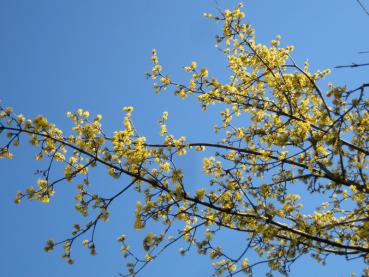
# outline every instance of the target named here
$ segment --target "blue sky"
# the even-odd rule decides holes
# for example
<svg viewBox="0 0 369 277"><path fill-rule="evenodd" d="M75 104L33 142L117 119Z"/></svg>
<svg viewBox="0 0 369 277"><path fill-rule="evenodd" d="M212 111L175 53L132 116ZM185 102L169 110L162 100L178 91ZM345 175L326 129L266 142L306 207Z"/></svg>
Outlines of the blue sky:
<svg viewBox="0 0 369 277"><path fill-rule="evenodd" d="M62 1L48 0L0 0L0 98L4 106L9 106L31 118L41 113L62 128L71 126L64 113L81 108L103 115L103 124L108 133L121 127L123 114L120 108L130 105L135 107L133 118L135 124L142 134L153 140L158 140L159 127L157 122L164 110L169 112L168 129L177 136L186 135L189 140L211 140L212 125L217 119L213 113L204 114L194 101L183 101L168 94L154 95L150 80L146 80L144 72L150 70L151 64L150 57L151 49L156 48L163 68L180 80L185 80L180 68L195 59L200 66L207 66L211 74L224 78L227 74L222 54L214 48L214 38L220 26L202 17L203 12L215 13L217 5L223 8L233 7L238 1L189 0L183 1L155 0ZM2 220L0 231L0 275L17 277L70 276L115 276L116 272L124 272L124 262L115 239L121 233L128 234L137 244L142 234L132 230L132 212L134 208L134 194L130 194L114 206L111 221L99 227L97 242L98 256L92 257L81 247L75 250L76 264L71 267L61 260L59 250L46 254L42 249L46 240L50 238L61 239L67 237L73 223L82 220L74 211L72 198L75 192L73 185L67 183L60 186L51 204L47 205L34 202L25 202L18 206L13 204L15 192L34 183L37 178L33 173L42 166L33 160L34 150L24 144L16 153L14 160L0 160L1 187L0 200L0 216ZM292 1L250 0L245 3L246 18L256 29L258 40L266 44L278 34L282 35L282 45L295 45L296 49L293 55L300 64L308 58L312 69L323 69L353 62L369 62L369 55L358 55L358 51L369 51L369 19L355 1L331 0ZM141 276L209 276L211 272L208 259L200 258L193 253L183 258L178 255L179 243L142 272ZM333 258L325 268L307 258L295 263L290 276L348 276L351 271L360 272L361 264L357 262L343 263L343 259ZM327 81L352 87L368 81L368 68L354 70L335 70ZM188 180L194 184L201 182L200 170L202 161L196 156L182 159L181 164L189 175ZM114 181L98 169L93 175L93 184L100 190L113 191L126 180ZM231 250L238 251L236 241L225 237L225 242ZM369 1L362 0L365 5L369 6Z"/></svg>

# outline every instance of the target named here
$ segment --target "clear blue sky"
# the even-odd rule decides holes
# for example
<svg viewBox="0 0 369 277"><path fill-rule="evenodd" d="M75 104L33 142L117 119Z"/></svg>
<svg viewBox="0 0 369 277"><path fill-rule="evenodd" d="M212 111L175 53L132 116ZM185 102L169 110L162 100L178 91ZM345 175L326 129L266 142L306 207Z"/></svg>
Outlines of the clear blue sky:
<svg viewBox="0 0 369 277"><path fill-rule="evenodd" d="M183 102L169 95L154 95L150 81L144 78L144 72L150 70L150 53L153 48L157 49L160 61L166 70L181 79L181 67L196 59L201 66L207 66L212 74L222 77L226 76L223 55L212 46L219 27L201 16L203 12L215 12L216 2L212 0L154 0L59 1L53 0L0 0L0 98L5 106L10 106L27 117L33 117L41 113L62 128L70 126L64 114L80 107L89 110L93 114L99 113L103 114L103 124L108 132L120 127L122 123L121 107L131 105L135 107L133 119L141 133L152 139L158 139L158 121L163 111L170 111L169 129L176 135L185 135L190 139L210 139L214 116L201 113L197 104L190 101ZM47 205L34 202L25 202L19 206L13 204L15 192L34 183L36 179L34 172L43 165L33 161L34 149L24 145L16 153L15 160L0 160L1 187L0 200L1 227L0 232L0 276L14 277L79 276L99 277L111 276L124 271L124 262L115 239L121 233L129 234L138 244L141 235L132 230L133 194L121 199L114 207L111 221L98 228L97 246L98 256L92 257L81 247L75 250L76 265L70 266L61 260L59 250L46 255L42 249L48 238L61 239L67 237L72 224L82 220L74 211L72 198L75 192L73 185L67 183L60 186L51 204ZM354 0L310 0L292 1L252 0L245 2L246 19L256 27L258 40L267 43L279 33L282 37L282 43L296 45L294 57L301 63L308 58L313 69L322 69L353 62L369 62L369 56L357 55L358 51L369 50L369 19ZM183 259L178 254L179 243L144 270L140 276L209 276L211 272L208 259L199 257L193 253ZM361 264L357 262L345 263L343 259L333 258L325 268L307 258L295 263L290 276L349 276L350 271L360 272ZM330 76L329 81L354 87L364 81L368 82L368 68L354 70L339 70ZM184 158L181 164L189 174L188 182L200 182L201 159L195 158ZM113 181L102 172L96 171L92 182L99 189L113 191L125 181ZM225 239L228 248L239 251L236 240ZM219 1L221 8L233 7L238 1ZM369 7L369 1L361 1Z"/></svg>

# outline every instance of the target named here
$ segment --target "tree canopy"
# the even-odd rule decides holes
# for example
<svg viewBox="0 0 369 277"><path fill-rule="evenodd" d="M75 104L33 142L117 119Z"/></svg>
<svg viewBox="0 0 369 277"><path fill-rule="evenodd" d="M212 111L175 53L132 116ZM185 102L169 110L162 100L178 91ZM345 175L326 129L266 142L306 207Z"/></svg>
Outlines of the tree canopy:
<svg viewBox="0 0 369 277"><path fill-rule="evenodd" d="M156 50L152 51L152 70L145 75L152 80L155 93L170 91L185 101L195 97L204 113L212 104L221 108L219 124L214 127L214 141L188 141L185 136L176 137L170 133L167 124L168 113L164 111L159 122L161 142L149 142L133 124L134 107L124 107L124 128L108 135L102 128L102 115L92 115L84 109L66 113L74 125L71 131L62 131L42 115L29 119L7 107L0 107L1 158L13 158L12 149L25 140L38 149L35 160L48 160L48 168L42 171L36 184L16 194L15 202L20 204L24 200L35 200L48 203L61 182L75 183L79 191L75 196L76 210L88 219L87 224L75 223L71 236L59 241L47 240L45 252L60 246L64 249L63 257L69 264L74 262L71 249L79 244L89 249L91 255L96 254L95 237L96 226L102 221L109 221L111 204L131 189L140 193L136 205L134 229L143 229L152 222L157 222L162 230L154 232L148 230L142 244L145 254L142 258L132 251L124 234L117 239L127 263L127 276L134 276L161 254L166 249L179 241L184 245L178 252L183 256L192 248L196 248L199 255L207 255L213 260L214 274L219 275L252 274L254 266L265 264L273 271L287 275L292 264L302 255L310 255L319 263L324 264L328 256L337 255L349 259L360 259L367 265L369 249L368 197L369 113L369 100L365 92L369 85L365 83L354 89L330 84L323 90L318 84L329 74L330 70L311 72L307 61L302 67L292 59L293 46L280 47L280 36L276 36L267 46L258 42L252 25L244 23L245 13L240 5L231 10L220 11L217 15L205 14L209 19L223 24L222 33L216 37L217 46L225 56L230 74L228 81L218 80L206 67L199 67L195 61L183 68L190 78L187 83L176 82L160 63ZM195 151L204 154L202 170L208 181L201 189L193 190L184 177L183 171L177 164L177 158ZM103 166L112 178L130 177L130 182L123 184L120 191L107 197L90 191L95 182L87 177L90 169ZM244 245L240 245L240 253L227 253L216 240L218 233L224 230L244 234ZM49 173L55 169L59 170L63 170L63 178L53 179ZM363 268L363 275L369 276L369 268ZM317 200L311 204L311 197Z"/></svg>

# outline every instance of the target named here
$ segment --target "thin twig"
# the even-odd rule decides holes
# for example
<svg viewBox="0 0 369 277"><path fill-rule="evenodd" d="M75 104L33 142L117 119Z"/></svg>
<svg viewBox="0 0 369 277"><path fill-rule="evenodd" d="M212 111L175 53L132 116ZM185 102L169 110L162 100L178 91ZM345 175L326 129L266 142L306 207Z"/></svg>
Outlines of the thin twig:
<svg viewBox="0 0 369 277"><path fill-rule="evenodd" d="M335 66L335 68L353 68L365 66L369 66L369 63L365 63L361 64L352 63L351 65L347 65Z"/></svg>
<svg viewBox="0 0 369 277"><path fill-rule="evenodd" d="M369 12L366 8L362 3L360 0L356 0L357 2L366 14L369 16Z"/></svg>

